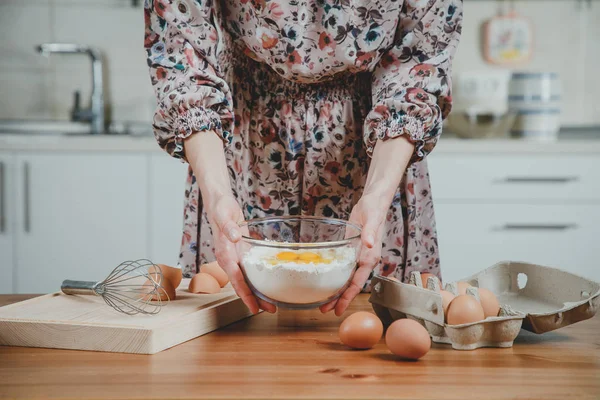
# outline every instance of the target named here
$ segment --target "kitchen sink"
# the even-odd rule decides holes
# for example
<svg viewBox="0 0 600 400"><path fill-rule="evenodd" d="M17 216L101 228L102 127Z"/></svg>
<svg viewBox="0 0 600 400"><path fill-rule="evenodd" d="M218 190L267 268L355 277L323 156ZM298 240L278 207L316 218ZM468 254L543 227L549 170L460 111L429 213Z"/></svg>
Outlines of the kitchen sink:
<svg viewBox="0 0 600 400"><path fill-rule="evenodd" d="M90 134L91 130L91 127L89 123L54 120L4 120L0 119L0 134L14 134L37 135L81 135Z"/></svg>
<svg viewBox="0 0 600 400"><path fill-rule="evenodd" d="M0 135L12 134L25 135L42 135L81 136L92 135L92 131L91 124L84 122L79 122L60 120L18 120L0 119ZM128 135L132 134L139 135L144 135L150 133L150 125L135 123L113 123L104 134L115 135Z"/></svg>

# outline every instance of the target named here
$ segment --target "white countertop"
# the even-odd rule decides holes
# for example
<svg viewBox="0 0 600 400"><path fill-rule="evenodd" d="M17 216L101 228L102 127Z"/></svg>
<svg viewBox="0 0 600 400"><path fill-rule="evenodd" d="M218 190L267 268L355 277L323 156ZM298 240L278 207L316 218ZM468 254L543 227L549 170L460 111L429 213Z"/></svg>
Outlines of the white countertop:
<svg viewBox="0 0 600 400"><path fill-rule="evenodd" d="M0 137L0 151L31 151L42 152L51 151L58 152L62 151L69 152L162 152L153 136L113 136L109 135L93 136L43 135L3 134ZM559 140L551 142L539 142L514 139L458 139L450 136L441 138L433 152L437 154L467 154L471 153L482 154L506 153L517 154L539 153L576 154L600 154L600 136L589 138L576 137L570 138L563 135Z"/></svg>
<svg viewBox="0 0 600 400"><path fill-rule="evenodd" d="M107 135L38 135L13 134L2 134L0 137L0 151L4 150L19 151L46 151L107 152L157 152L162 151L153 136Z"/></svg>

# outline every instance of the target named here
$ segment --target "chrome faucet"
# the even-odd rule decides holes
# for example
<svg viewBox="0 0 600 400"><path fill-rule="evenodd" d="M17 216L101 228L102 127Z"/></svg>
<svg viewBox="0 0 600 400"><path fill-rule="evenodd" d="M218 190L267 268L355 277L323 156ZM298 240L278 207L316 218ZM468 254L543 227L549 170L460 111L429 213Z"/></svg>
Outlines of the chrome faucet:
<svg viewBox="0 0 600 400"><path fill-rule="evenodd" d="M91 124L91 134L97 134L104 133L105 129L105 111L103 87L103 66L102 57L100 51L92 47L83 45L63 43L45 43L36 47L36 50L43 55L47 56L52 53L73 54L87 54L91 58L92 64L92 85L91 104L89 109L81 109L79 105L79 92L75 92L75 102L71 117L75 121L89 121Z"/></svg>

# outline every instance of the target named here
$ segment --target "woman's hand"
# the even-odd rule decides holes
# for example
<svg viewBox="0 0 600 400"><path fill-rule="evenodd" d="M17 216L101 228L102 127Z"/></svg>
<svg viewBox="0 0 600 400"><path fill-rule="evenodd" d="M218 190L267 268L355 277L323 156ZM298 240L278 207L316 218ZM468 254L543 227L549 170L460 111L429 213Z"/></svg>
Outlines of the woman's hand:
<svg viewBox="0 0 600 400"><path fill-rule="evenodd" d="M184 143L186 156L195 174L202 196L203 202L212 230L216 256L218 262L228 275L235 291L252 313L256 314L261 309L272 313L276 312L276 307L257 298L253 295L246 282L240 268L235 245L241 238L239 223L244 220L243 213L233 195L231 190L222 140L213 131L201 131L187 138Z"/></svg>
<svg viewBox="0 0 600 400"><path fill-rule="evenodd" d="M390 204L385 204L385 200L375 194L364 194L352 210L349 221L362 227L361 238L362 246L359 255L358 268L349 286L339 298L320 307L320 310L324 313L335 309L335 313L338 317L343 314L353 299L360 293L368 278L371 272L377 265L381 257L382 241L386 215Z"/></svg>
<svg viewBox="0 0 600 400"><path fill-rule="evenodd" d="M242 272L239 266L239 261L235 245L241 238L242 233L238 224L244 220L243 213L234 197L229 195L216 197L206 208L208 218L211 224L215 249L215 255L219 264L225 271L229 277L234 290L254 315L259 312L259 308L271 313L276 312L276 307L273 305L255 297L249 288L245 280Z"/></svg>
<svg viewBox="0 0 600 400"><path fill-rule="evenodd" d="M335 309L336 316L341 316L345 311L350 303L361 291L371 272L379 262L381 255L383 234L387 213L393 198L398 188L414 150L414 144L402 136L397 138L385 141L378 141L375 147L362 197L352 210L349 220L362 226L361 238L362 246L359 256L359 266L350 285L338 299L320 307L322 312L327 312Z"/></svg>

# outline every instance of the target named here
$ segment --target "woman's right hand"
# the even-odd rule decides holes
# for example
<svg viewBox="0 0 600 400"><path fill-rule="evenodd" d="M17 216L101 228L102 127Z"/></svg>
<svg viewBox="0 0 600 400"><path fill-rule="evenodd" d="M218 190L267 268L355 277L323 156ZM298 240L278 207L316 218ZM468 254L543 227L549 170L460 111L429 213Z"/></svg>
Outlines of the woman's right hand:
<svg viewBox="0 0 600 400"><path fill-rule="evenodd" d="M258 313L259 308L273 314L277 308L272 304L266 302L254 296L247 284L239 265L239 260L235 245L241 239L242 233L238 224L244 220L243 213L234 197L230 195L222 195L213 200L210 205L207 205L207 214L211 225L217 261L221 267L225 270L229 277L235 291L253 314Z"/></svg>
<svg viewBox="0 0 600 400"><path fill-rule="evenodd" d="M243 237L239 225L244 219L243 213L231 191L228 172L222 139L213 131L202 131L189 136L184 143L186 156L195 174L201 193L205 210L212 228L213 240L217 261L228 275L235 291L253 314L258 313L259 308L272 313L276 312L276 307L255 297L247 285L240 267L235 244Z"/></svg>

